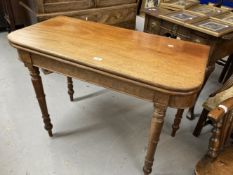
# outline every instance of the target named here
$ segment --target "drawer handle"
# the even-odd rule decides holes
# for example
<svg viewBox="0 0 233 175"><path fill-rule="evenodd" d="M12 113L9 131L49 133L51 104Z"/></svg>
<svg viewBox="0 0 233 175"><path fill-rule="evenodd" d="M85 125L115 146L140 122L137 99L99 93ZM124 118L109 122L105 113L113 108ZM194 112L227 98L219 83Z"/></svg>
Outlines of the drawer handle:
<svg viewBox="0 0 233 175"><path fill-rule="evenodd" d="M154 28L158 25L157 24L156 22L152 22L151 25L152 28Z"/></svg>

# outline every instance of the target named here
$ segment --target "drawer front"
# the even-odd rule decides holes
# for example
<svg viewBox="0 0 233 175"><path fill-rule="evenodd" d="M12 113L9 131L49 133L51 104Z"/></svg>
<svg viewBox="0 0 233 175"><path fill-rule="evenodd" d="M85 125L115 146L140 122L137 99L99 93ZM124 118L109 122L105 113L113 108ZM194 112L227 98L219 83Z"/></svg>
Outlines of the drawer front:
<svg viewBox="0 0 233 175"><path fill-rule="evenodd" d="M44 4L44 9L45 13L63 12L68 11L80 10L84 9L93 8L95 4L94 1L95 0L84 0L68 1L59 1L51 2L51 0Z"/></svg>
<svg viewBox="0 0 233 175"><path fill-rule="evenodd" d="M128 4L135 3L138 1L136 0L96 0L96 6L99 7L104 7L118 5Z"/></svg>
<svg viewBox="0 0 233 175"><path fill-rule="evenodd" d="M137 6L136 4L129 4L131 5L126 5L111 7L100 8L96 8L85 10L75 11L71 12L57 13L53 13L41 15L38 16L38 20L41 21L60 15L68 16L73 17L80 19L91 21L108 24L132 29L135 27Z"/></svg>
<svg viewBox="0 0 233 175"><path fill-rule="evenodd" d="M182 40L187 41L204 44L209 44L209 41L210 43L212 37L211 36L201 32L190 29L185 27L168 22L165 22L161 24L161 26L160 35L167 36L171 36L176 37Z"/></svg>

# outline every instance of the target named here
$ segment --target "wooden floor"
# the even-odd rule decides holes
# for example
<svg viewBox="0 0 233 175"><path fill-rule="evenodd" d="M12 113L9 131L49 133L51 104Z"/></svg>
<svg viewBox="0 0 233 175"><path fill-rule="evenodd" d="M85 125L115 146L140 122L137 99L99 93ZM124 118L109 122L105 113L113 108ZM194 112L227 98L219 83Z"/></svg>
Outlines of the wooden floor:
<svg viewBox="0 0 233 175"><path fill-rule="evenodd" d="M196 167L196 175L233 175L233 147L232 145L228 147L218 156L218 158L212 162L211 163L211 159L206 156L200 161L198 163Z"/></svg>

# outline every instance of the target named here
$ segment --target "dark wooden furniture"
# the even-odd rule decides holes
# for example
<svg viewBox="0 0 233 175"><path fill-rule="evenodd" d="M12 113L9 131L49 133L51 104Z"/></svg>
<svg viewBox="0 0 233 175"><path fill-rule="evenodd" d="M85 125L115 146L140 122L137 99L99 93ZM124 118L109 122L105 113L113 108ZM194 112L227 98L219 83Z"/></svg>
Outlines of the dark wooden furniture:
<svg viewBox="0 0 233 175"><path fill-rule="evenodd" d="M160 8L151 8L145 10L145 22L144 31L148 33L155 34L163 36L168 36L172 38L179 38L182 40L209 45L211 47L207 66L206 70L205 83L208 79L208 78L213 71L214 70L216 61L224 57L232 54L233 52L232 47L233 49L233 33L228 34L221 37L218 37L205 33L202 31L195 30L181 24L177 24L173 22L161 18L160 15L169 14L171 10ZM177 114L174 121L172 135L174 136L179 127L180 122L182 117L183 112L182 108ZM194 119L194 106L189 110L188 117L190 119Z"/></svg>
<svg viewBox="0 0 233 175"><path fill-rule="evenodd" d="M20 4L24 7L26 11L29 18L30 24L38 22L43 21L52 17L63 15L77 18L87 20L113 25L119 26L121 27L134 29L135 27L137 8L137 0L25 0L25 3L21 0Z"/></svg>
<svg viewBox="0 0 233 175"><path fill-rule="evenodd" d="M199 136L201 132L203 127L208 123L207 120L207 115L209 112L210 111L217 107L221 102L231 97L233 97L233 75L232 75L221 88L212 94L210 96L204 103L203 106L203 110L201 114L197 124L193 133L193 135L197 137Z"/></svg>
<svg viewBox="0 0 233 175"><path fill-rule="evenodd" d="M143 0L138 0L138 6L137 11L137 15L141 14L140 13L141 8Z"/></svg>
<svg viewBox="0 0 233 175"><path fill-rule="evenodd" d="M16 29L17 27L21 27L24 26L25 18L22 8L19 5L19 1L17 0L0 0L3 2L1 2L3 7L4 13L4 17L8 23L10 27L10 31L12 31Z"/></svg>
<svg viewBox="0 0 233 175"><path fill-rule="evenodd" d="M198 163L195 170L196 175L232 175L233 173L233 147L232 143L228 143L228 141L232 132L233 126L233 119L232 121L233 113L233 97L230 98L222 102L219 106L214 109L208 114L208 118L213 121L214 127L212 131L212 135L210 139L208 152L207 155L202 158Z"/></svg>
<svg viewBox="0 0 233 175"><path fill-rule="evenodd" d="M153 102L155 107L151 123L148 148L144 166L144 174L151 174L154 156L163 125L167 107L182 108L186 108L192 106L201 87L204 80L205 69L207 62L210 47L183 41L180 41L126 29L118 28L107 25L84 21L66 17L56 17L56 18L48 20L14 32L8 35L8 39L13 47L17 48L20 59L29 70L31 75L32 81L41 110L46 130L52 137L52 126L46 104L41 78L39 74L39 68L43 68L48 70L66 75L66 76L76 78L114 90ZM186 70L183 72L178 70Z"/></svg>
<svg viewBox="0 0 233 175"><path fill-rule="evenodd" d="M224 67L219 78L219 82L224 83L228 80L233 73L233 55L230 55L224 65Z"/></svg>
<svg viewBox="0 0 233 175"><path fill-rule="evenodd" d="M0 3L0 33L2 31L6 31L8 29L8 25L4 17L3 4L1 0Z"/></svg>

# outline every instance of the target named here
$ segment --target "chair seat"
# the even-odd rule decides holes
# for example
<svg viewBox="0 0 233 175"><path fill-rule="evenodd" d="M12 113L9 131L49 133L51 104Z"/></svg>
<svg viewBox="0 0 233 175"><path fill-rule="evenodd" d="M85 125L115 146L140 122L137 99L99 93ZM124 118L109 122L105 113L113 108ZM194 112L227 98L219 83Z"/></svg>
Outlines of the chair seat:
<svg viewBox="0 0 233 175"><path fill-rule="evenodd" d="M204 102L203 107L209 111L210 111L215 108L222 102L227 99L231 97L233 97L233 86L228 89L219 93L213 97L210 97Z"/></svg>
<svg viewBox="0 0 233 175"><path fill-rule="evenodd" d="M198 175L232 175L233 173L233 147L232 145L230 146L225 148L223 152L220 153L220 154L214 161L207 156L200 160L196 166L195 170L195 174Z"/></svg>

